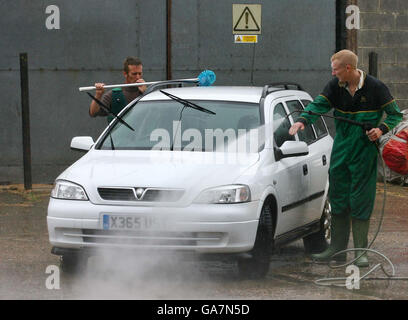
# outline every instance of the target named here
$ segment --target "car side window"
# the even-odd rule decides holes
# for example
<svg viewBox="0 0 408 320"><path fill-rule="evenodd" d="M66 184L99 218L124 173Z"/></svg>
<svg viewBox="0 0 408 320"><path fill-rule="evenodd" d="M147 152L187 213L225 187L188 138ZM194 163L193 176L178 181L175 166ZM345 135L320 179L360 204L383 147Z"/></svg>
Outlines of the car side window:
<svg viewBox="0 0 408 320"><path fill-rule="evenodd" d="M289 119L287 118L287 114L282 103L279 103L275 106L273 116L274 139L274 140L276 144L278 148L279 147L286 141L295 141L295 137L289 134L289 130L291 126Z"/></svg>
<svg viewBox="0 0 408 320"><path fill-rule="evenodd" d="M315 129L318 138L319 138L328 134L327 130L323 120L322 117L319 117L315 122L313 125ZM305 108L311 101L309 100L301 100Z"/></svg>
<svg viewBox="0 0 408 320"><path fill-rule="evenodd" d="M316 140L315 135L313 131L313 129L311 125L307 125L304 130L299 130L298 133L299 139L309 144ZM290 101L287 101L286 103L290 113L291 112L298 110L303 110L303 107L299 100L294 100ZM298 117L300 113L293 115L294 119Z"/></svg>

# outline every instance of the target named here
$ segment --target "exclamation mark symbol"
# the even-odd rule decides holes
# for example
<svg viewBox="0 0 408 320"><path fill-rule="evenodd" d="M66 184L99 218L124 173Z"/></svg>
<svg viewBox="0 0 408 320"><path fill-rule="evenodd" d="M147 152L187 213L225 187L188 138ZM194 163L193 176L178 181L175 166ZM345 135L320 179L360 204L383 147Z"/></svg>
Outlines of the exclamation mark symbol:
<svg viewBox="0 0 408 320"><path fill-rule="evenodd" d="M245 15L246 27L244 28L248 29L249 28L248 25L248 20L249 14L246 10Z"/></svg>

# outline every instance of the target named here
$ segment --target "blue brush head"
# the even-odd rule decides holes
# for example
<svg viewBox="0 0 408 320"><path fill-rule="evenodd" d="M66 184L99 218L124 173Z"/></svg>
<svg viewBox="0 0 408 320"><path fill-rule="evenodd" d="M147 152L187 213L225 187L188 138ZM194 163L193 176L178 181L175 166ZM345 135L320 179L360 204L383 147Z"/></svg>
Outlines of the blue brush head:
<svg viewBox="0 0 408 320"><path fill-rule="evenodd" d="M199 74L198 79L199 86L211 86L216 80L216 76L214 72L210 70L205 70Z"/></svg>

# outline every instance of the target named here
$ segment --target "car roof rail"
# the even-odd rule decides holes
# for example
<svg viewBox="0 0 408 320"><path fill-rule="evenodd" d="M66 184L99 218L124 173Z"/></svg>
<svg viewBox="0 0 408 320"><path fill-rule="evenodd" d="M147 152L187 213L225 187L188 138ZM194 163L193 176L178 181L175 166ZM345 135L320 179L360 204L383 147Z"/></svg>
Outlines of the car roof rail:
<svg viewBox="0 0 408 320"><path fill-rule="evenodd" d="M303 87L300 84L292 82L276 82L264 86L262 94L263 99L264 98L269 94L273 92L284 90L291 90L294 89L289 87L296 87L295 91L296 90L304 91Z"/></svg>
<svg viewBox="0 0 408 320"><path fill-rule="evenodd" d="M154 84L152 84L149 86L147 88L144 94L145 95L154 91L164 86L173 86L177 85L179 86L183 86L186 84L192 84L196 86L199 84L195 81L189 80L165 80Z"/></svg>

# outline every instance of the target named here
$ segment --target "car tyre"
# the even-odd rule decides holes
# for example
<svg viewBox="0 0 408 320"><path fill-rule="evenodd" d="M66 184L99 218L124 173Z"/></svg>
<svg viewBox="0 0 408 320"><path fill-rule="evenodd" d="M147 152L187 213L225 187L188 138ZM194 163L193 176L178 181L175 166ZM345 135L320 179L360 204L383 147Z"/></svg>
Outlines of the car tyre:
<svg viewBox="0 0 408 320"><path fill-rule="evenodd" d="M69 253L61 255L60 260L60 264L61 270L65 273L69 274L80 273L84 271L86 267L87 259L86 257L79 253Z"/></svg>
<svg viewBox="0 0 408 320"><path fill-rule="evenodd" d="M323 252L328 246L330 242L330 235L331 213L331 208L329 200L326 200L320 222L320 230L317 232L309 235L303 238L304 247L307 254L311 254Z"/></svg>
<svg viewBox="0 0 408 320"><path fill-rule="evenodd" d="M243 259L238 260L237 265L240 278L249 279L257 279L264 278L269 271L270 261L273 249L273 231L272 210L269 205L265 205L262 210L259 221L257 233L253 249L249 253L248 257Z"/></svg>

